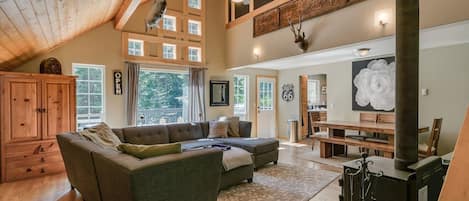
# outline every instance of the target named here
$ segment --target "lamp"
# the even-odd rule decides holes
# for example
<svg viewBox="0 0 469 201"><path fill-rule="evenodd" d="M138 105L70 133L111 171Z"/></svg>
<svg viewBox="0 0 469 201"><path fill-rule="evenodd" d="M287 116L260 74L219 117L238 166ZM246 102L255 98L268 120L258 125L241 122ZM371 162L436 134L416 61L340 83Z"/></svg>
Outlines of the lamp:
<svg viewBox="0 0 469 201"><path fill-rule="evenodd" d="M390 18L390 14L388 13L391 13L386 10L380 10L382 11L378 11L375 13L375 17L378 24L382 26L386 26L389 22Z"/></svg>
<svg viewBox="0 0 469 201"><path fill-rule="evenodd" d="M257 58L255 59L259 60L261 53L261 49L257 47L253 49L253 55Z"/></svg>
<svg viewBox="0 0 469 201"><path fill-rule="evenodd" d="M360 48L356 50L355 51L355 55L360 57L364 57L368 55L371 49L369 48Z"/></svg>

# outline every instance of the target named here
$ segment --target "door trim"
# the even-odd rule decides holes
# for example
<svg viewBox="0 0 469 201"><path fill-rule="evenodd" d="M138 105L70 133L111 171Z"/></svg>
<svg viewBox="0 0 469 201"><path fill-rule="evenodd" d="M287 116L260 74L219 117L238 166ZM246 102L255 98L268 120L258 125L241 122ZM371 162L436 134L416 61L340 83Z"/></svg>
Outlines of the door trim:
<svg viewBox="0 0 469 201"><path fill-rule="evenodd" d="M259 108L258 101L258 82L260 78L263 78L274 79L274 105L274 119L275 125L274 123L275 136L278 140L279 138L278 125L278 112L277 114L278 106L278 97L277 92L278 94L277 87L278 83L277 76L261 75L256 75L255 90L255 111L256 129L256 137L258 137L259 130L258 117L258 106Z"/></svg>

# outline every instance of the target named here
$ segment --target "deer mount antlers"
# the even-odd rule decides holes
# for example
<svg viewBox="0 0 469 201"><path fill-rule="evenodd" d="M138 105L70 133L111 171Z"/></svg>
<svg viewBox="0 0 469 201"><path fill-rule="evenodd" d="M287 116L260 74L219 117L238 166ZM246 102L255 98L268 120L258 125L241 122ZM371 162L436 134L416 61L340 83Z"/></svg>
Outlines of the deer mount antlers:
<svg viewBox="0 0 469 201"><path fill-rule="evenodd" d="M300 13L299 18L298 27L295 26L292 22L291 18L288 19L291 31L293 32L295 39L295 41L294 41L303 52L306 52L309 46L309 44L307 40L304 32L302 32L302 25L303 17Z"/></svg>

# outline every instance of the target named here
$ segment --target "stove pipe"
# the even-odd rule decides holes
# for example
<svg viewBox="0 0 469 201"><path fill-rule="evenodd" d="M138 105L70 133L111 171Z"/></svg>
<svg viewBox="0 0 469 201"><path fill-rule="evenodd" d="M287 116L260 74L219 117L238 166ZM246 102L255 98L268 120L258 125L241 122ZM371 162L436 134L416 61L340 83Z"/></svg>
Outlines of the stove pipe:
<svg viewBox="0 0 469 201"><path fill-rule="evenodd" d="M418 161L418 127L419 81L419 0L396 0L396 124L395 147L395 168L401 170L408 170L408 166Z"/></svg>

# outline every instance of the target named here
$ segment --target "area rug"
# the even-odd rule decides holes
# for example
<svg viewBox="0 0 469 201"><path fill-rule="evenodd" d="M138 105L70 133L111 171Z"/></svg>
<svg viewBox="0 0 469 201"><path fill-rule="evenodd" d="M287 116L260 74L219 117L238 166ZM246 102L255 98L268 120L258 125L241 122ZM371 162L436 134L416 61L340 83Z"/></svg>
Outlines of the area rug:
<svg viewBox="0 0 469 201"><path fill-rule="evenodd" d="M339 173L323 170L299 167L285 164L280 164L276 165L271 165L260 169L254 173L254 179L253 183L244 183L230 188L220 192L218 197L218 201L307 201L332 182L340 175Z"/></svg>

